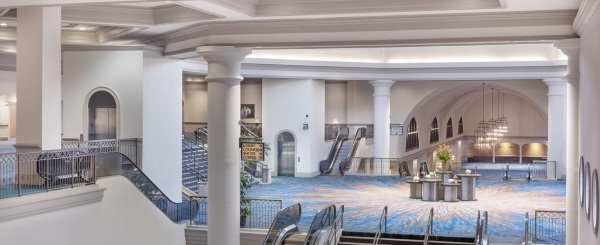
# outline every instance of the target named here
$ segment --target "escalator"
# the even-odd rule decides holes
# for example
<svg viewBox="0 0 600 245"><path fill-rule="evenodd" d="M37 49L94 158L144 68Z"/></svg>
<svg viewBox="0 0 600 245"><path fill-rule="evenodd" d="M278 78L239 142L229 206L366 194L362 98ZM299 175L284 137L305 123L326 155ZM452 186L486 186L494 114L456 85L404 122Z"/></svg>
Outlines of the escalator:
<svg viewBox="0 0 600 245"><path fill-rule="evenodd" d="M343 174L344 170L347 166L340 166L341 162L348 158L352 158L355 154L359 143L361 139L365 137L366 132L366 128L361 128L357 129L354 139L348 139L349 129L346 127L339 129L336 139L333 144L327 159L320 162L319 167L321 174L329 174L333 173L338 175Z"/></svg>
<svg viewBox="0 0 600 245"><path fill-rule="evenodd" d="M142 193L153 203L170 219L176 223L182 223L188 221L198 213L199 209L199 204L196 199L183 196L182 202L174 202L165 195L128 157L118 152L109 152L105 153L99 153L95 155L95 167L94 171L97 178L118 175L124 176L132 182L138 189Z"/></svg>
<svg viewBox="0 0 600 245"><path fill-rule="evenodd" d="M300 203L298 203L287 207L279 211L276 216L271 225L263 242L263 245L279 245L284 244L284 240L299 230L298 226L301 216L301 207Z"/></svg>

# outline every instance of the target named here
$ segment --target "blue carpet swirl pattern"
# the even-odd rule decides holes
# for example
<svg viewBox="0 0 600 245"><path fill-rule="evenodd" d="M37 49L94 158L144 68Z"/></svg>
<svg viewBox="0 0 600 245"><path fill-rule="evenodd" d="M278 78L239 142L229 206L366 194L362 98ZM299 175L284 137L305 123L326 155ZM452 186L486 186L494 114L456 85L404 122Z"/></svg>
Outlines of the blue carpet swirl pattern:
<svg viewBox="0 0 600 245"><path fill-rule="evenodd" d="M426 202L409 198L409 185L402 179L395 176L318 176L310 178L274 177L272 185L257 185L246 192L248 198L282 199L284 207L296 203L302 203L302 218L300 222L300 229L306 232L316 212L330 204L345 205L344 226L346 230L357 231L375 231L383 206L388 206L387 230L391 233L410 234L423 234L426 227L428 211L432 206L435 210L434 215L434 235L472 237L475 233L477 210L489 211L489 221L488 234L503 237L518 237L523 236L525 213L529 212L531 216L535 210L566 210L566 189L565 182L540 180L531 182L519 181L479 180L476 185L477 201L463 201L454 203L442 202Z"/></svg>

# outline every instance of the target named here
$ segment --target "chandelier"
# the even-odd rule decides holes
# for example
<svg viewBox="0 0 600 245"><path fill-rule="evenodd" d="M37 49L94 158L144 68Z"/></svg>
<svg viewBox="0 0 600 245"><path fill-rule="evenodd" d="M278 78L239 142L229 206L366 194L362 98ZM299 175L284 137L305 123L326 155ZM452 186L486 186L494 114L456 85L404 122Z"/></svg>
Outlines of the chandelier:
<svg viewBox="0 0 600 245"><path fill-rule="evenodd" d="M486 152L492 149L500 140L500 139L508 134L508 121L504 114L504 93L503 95L502 118L500 115L500 93L501 92L497 91L497 113L494 119L494 88L492 88L491 119L485 121L485 83L482 83L482 121L479 122L478 127L473 134L475 135L474 142L475 147L481 152Z"/></svg>

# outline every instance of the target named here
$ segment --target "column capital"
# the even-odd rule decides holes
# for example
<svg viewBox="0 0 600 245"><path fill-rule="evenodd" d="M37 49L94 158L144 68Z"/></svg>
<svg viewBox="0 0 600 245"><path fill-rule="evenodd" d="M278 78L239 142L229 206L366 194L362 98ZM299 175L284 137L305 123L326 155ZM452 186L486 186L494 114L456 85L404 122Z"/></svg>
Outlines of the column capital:
<svg viewBox="0 0 600 245"><path fill-rule="evenodd" d="M565 76L569 81L569 82L574 84L578 84L580 69L580 38L573 38L561 40L554 42L554 46L562 51L564 55L568 56L568 70Z"/></svg>
<svg viewBox="0 0 600 245"><path fill-rule="evenodd" d="M548 96L565 96L566 90L566 85L568 80L564 78L548 78L543 80L548 86L549 88Z"/></svg>
<svg viewBox="0 0 600 245"><path fill-rule="evenodd" d="M252 48L240 48L232 46L202 46L195 49L208 63L208 74L204 79L209 83L216 82L233 85L239 84L243 78L241 75L241 63L245 58L248 55L252 52Z"/></svg>
<svg viewBox="0 0 600 245"><path fill-rule="evenodd" d="M395 85L395 81L391 80L373 80L368 82L374 87L391 87L394 83Z"/></svg>

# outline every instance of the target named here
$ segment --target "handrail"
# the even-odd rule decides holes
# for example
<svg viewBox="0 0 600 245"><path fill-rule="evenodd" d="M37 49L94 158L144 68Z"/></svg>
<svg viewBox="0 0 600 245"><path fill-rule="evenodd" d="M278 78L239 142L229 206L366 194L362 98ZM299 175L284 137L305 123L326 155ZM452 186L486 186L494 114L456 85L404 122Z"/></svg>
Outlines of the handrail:
<svg viewBox="0 0 600 245"><path fill-rule="evenodd" d="M480 232L479 232L481 228L480 229L481 225L480 221L481 217L481 210L478 210L476 221L476 228L475 232L474 245L479 245L480 236Z"/></svg>
<svg viewBox="0 0 600 245"><path fill-rule="evenodd" d="M340 160L339 170L342 175L349 169L351 160L347 160L353 158L355 154L358 147L358 145L361 139L365 137L366 133L366 128L362 127L357 129L355 136L347 157L341 161Z"/></svg>
<svg viewBox="0 0 600 245"><path fill-rule="evenodd" d="M475 244L478 245L482 245L484 240L485 240L487 235L488 219L488 212L484 211L482 215L480 215L480 211L478 211L477 224L475 240Z"/></svg>
<svg viewBox="0 0 600 245"><path fill-rule="evenodd" d="M382 230L387 233L387 212L388 208L386 205L383 209L378 225L377 232L374 240L373 245L380 245L381 243L381 238Z"/></svg>
<svg viewBox="0 0 600 245"><path fill-rule="evenodd" d="M327 174L331 173L332 170L336 159L340 149L342 145L342 143L347 137L349 133L349 129L346 127L339 129L335 142L334 140L334 144L331 149L327 159L324 160L319 163L319 169L322 174ZM326 164L327 164L327 168L325 169L322 167Z"/></svg>
<svg viewBox="0 0 600 245"><path fill-rule="evenodd" d="M301 217L301 206L299 202L295 204L287 207L279 211L276 216L271 225L263 242L263 245L278 245L282 244L284 239L298 230L297 225Z"/></svg>
<svg viewBox="0 0 600 245"><path fill-rule="evenodd" d="M339 229L343 229L344 206L345 205L340 205L342 206L340 207L335 215L335 219L333 223L333 230L329 235L327 239L327 244L325 245L333 245L337 244L337 233ZM335 238L334 244L330 244L330 242Z"/></svg>
<svg viewBox="0 0 600 245"><path fill-rule="evenodd" d="M312 238L315 233L321 229L325 227L333 225L335 219L336 211L336 206L332 204L318 211L315 215L307 232L304 245L309 245Z"/></svg>
<svg viewBox="0 0 600 245"><path fill-rule="evenodd" d="M184 163L182 163L182 166L187 170L191 172L198 177L199 177L200 180L205 181L207 180L208 176L205 175L196 170L188 165Z"/></svg>
<svg viewBox="0 0 600 245"><path fill-rule="evenodd" d="M529 223L528 212L526 212L525 219L525 228L524 241L524 245L529 245Z"/></svg>
<svg viewBox="0 0 600 245"><path fill-rule="evenodd" d="M426 229L424 241L424 245L428 245L429 243L430 236L432 235L433 231L433 222L434 208L431 208L428 220L427 228Z"/></svg>

